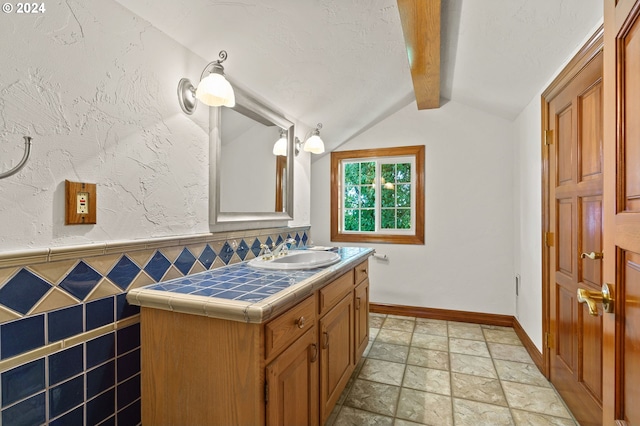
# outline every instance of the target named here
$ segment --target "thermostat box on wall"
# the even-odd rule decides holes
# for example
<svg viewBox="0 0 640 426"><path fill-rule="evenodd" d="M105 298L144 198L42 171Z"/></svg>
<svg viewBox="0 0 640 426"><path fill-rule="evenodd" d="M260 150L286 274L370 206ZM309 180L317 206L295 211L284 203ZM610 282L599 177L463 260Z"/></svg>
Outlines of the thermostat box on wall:
<svg viewBox="0 0 640 426"><path fill-rule="evenodd" d="M65 180L65 225L84 224L96 224L97 197L96 196L96 184L75 182Z"/></svg>

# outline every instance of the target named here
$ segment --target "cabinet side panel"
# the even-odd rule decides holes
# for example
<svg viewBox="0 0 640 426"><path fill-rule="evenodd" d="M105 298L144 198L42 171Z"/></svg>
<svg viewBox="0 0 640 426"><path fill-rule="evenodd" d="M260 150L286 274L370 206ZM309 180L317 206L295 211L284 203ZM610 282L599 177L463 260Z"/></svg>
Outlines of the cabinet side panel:
<svg viewBox="0 0 640 426"><path fill-rule="evenodd" d="M249 324L165 311L143 307L141 318L142 368L142 423L148 425L175 425L196 424L219 425L243 424L264 425L264 357L261 346L263 332L260 324Z"/></svg>

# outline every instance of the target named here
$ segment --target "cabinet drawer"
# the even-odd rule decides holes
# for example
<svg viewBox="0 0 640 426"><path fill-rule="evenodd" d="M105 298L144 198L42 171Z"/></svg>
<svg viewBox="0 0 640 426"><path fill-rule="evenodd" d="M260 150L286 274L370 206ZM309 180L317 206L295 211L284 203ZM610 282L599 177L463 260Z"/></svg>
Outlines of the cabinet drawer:
<svg viewBox="0 0 640 426"><path fill-rule="evenodd" d="M338 303L345 295L353 290L354 278L354 273L352 269L345 274L341 276L326 286L319 290L319 314L322 315Z"/></svg>
<svg viewBox="0 0 640 426"><path fill-rule="evenodd" d="M315 297L311 296L306 299L276 318L265 324L265 358L268 359L275 356L296 340L314 326L316 320L315 311Z"/></svg>
<svg viewBox="0 0 640 426"><path fill-rule="evenodd" d="M365 260L365 261L355 267L355 284L358 284L368 278L369 274L369 265L368 260Z"/></svg>

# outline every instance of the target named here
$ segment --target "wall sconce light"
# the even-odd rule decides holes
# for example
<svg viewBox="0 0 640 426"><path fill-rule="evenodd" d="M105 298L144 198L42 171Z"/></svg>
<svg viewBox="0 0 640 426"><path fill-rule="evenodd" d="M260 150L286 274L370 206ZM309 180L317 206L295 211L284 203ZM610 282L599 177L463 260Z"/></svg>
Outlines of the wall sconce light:
<svg viewBox="0 0 640 426"><path fill-rule="evenodd" d="M193 85L188 78L182 78L179 82L177 93L178 92L179 103L183 111L187 114L191 115L195 110L198 100L209 106L224 106L231 107L235 106L235 95L232 87L224 75L224 68L222 64L227 58L227 52L223 50L219 52L219 60L213 61L206 65L201 75L197 90ZM208 71L210 73L205 76Z"/></svg>
<svg viewBox="0 0 640 426"><path fill-rule="evenodd" d="M314 154L320 154L325 151L324 144L322 140L319 135L322 124L319 122L315 129L312 130L306 134L304 140L301 142L296 136L295 143L295 155L297 156L302 148L305 152L310 152Z"/></svg>
<svg viewBox="0 0 640 426"><path fill-rule="evenodd" d="M280 130L280 135L279 139L275 142L273 149L273 154L277 156L286 156L287 154L287 132L284 128Z"/></svg>

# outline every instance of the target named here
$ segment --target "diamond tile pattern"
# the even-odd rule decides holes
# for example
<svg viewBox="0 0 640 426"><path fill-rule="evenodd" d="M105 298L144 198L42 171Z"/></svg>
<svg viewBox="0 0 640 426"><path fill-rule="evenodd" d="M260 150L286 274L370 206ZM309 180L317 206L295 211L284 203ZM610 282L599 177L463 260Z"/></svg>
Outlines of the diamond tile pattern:
<svg viewBox="0 0 640 426"><path fill-rule="evenodd" d="M230 244L226 241L220 251L219 256L223 262L227 265L231 259L234 253L234 251Z"/></svg>
<svg viewBox="0 0 640 426"><path fill-rule="evenodd" d="M207 270L210 269L217 256L214 250L207 244L203 251L198 259Z"/></svg>
<svg viewBox="0 0 640 426"><path fill-rule="evenodd" d="M195 256L185 247L183 250L174 263L174 264L183 275L187 275L191 269L196 260Z"/></svg>
<svg viewBox="0 0 640 426"><path fill-rule="evenodd" d="M251 246L251 250L255 257L259 256L261 249L261 243L259 239L257 237L252 244Z"/></svg>
<svg viewBox="0 0 640 426"><path fill-rule="evenodd" d="M258 253L261 239L271 245L274 237L281 241L283 236L273 235L249 236L234 250L229 242L222 244L221 262L212 247L218 247L221 242L207 243L199 254L177 243L161 249L177 257L173 263L160 251L140 248L124 253L73 259L0 270L0 304L19 318L0 324L0 360L6 360L64 339L139 313L139 307L126 303L126 289L159 281L166 276L175 276L203 269L195 262L200 262L210 272L221 271L220 266ZM69 424L103 424L136 425L140 423L140 345L139 324L126 327L0 373L0 425L47 424L54 426ZM181 286L181 290L209 296L222 293L240 295L239 300L250 302L262 299L293 283L289 280L273 275L269 286L261 286L247 267L243 273L228 276L217 286L199 286L195 281ZM308 236L302 230L297 236L304 242ZM237 264L225 270L242 269L243 264ZM111 292L101 290L106 283Z"/></svg>
<svg viewBox="0 0 640 426"><path fill-rule="evenodd" d="M245 260L245 258L248 252L249 252L249 248L247 244L243 239L238 246L236 250L236 252L240 258L240 259Z"/></svg>
<svg viewBox="0 0 640 426"><path fill-rule="evenodd" d="M122 257L110 271L107 276L110 280L123 290L126 290L131 283L136 277L140 271L139 267L124 254Z"/></svg>
<svg viewBox="0 0 640 426"><path fill-rule="evenodd" d="M102 278L100 274L90 267L83 261L80 261L72 271L62 281L59 286L80 300L84 300L87 295L91 292Z"/></svg>
<svg viewBox="0 0 640 426"><path fill-rule="evenodd" d="M0 303L20 313L25 314L51 289L51 285L27 270L23 268L0 289Z"/></svg>
<svg viewBox="0 0 640 426"><path fill-rule="evenodd" d="M170 261L159 251L157 251L147 264L144 269L155 281L160 281L171 265Z"/></svg>
<svg viewBox="0 0 640 426"><path fill-rule="evenodd" d="M47 310L53 310L67 306L74 301L68 295L80 301L86 300L102 282L104 270L102 264L93 264L93 259L79 259L71 271L66 273L61 270L59 275L64 277L60 283L52 282L53 277L44 278L25 267L20 269L14 276L7 276L5 283L0 281L0 304L24 316L41 305L44 301L48 301ZM206 244L198 258L186 247L176 247L183 251L174 250L180 253L174 262L173 266L184 275L188 275L198 261L208 270L215 266L226 265L237 255L237 259L246 260L250 253L257 257L260 253L261 238L270 248L274 243L273 236L279 243L283 241L283 235L272 234L245 240L242 238L235 251L229 241L223 244L220 253L216 253L210 244ZM104 277L124 292L141 277L140 262L136 263L131 259L141 257L139 252L124 253ZM141 256L149 259L143 269L146 273L145 280L151 279L159 283L173 265L162 252L156 250L151 257ZM308 238L307 232L293 233L297 247L304 246ZM116 319L121 319L124 314L124 298L118 298ZM208 296L214 293L210 290L198 289L199 294ZM58 297L52 298L50 292L55 286ZM124 317L138 313L130 309ZM247 300L254 300L253 296L243 296ZM222 262L215 260L219 257ZM175 270L173 276L178 275ZM77 326L73 332L77 332Z"/></svg>

